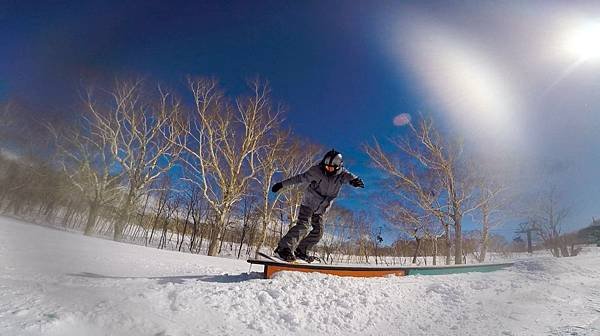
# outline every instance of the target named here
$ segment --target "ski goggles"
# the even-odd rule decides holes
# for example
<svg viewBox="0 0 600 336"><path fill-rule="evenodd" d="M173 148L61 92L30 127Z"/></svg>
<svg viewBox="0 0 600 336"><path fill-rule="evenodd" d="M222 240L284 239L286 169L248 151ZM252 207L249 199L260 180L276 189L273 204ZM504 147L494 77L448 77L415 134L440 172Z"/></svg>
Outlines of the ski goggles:
<svg viewBox="0 0 600 336"><path fill-rule="evenodd" d="M330 165L325 164L324 167L327 172L333 172L335 171L340 168L338 166Z"/></svg>

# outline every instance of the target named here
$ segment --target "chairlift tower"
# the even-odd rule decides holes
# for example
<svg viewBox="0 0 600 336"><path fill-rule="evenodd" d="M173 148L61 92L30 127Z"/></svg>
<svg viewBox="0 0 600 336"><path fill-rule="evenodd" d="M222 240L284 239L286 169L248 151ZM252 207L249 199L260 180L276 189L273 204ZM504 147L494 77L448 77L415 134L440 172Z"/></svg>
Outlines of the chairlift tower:
<svg viewBox="0 0 600 336"><path fill-rule="evenodd" d="M540 231L540 229L533 226L528 227L524 226L529 224L529 222L525 222L527 223L522 223L520 224L521 228L521 230L514 232L519 234L524 233L528 234L527 235L527 239L528 253L533 253L532 244L532 232L535 231Z"/></svg>

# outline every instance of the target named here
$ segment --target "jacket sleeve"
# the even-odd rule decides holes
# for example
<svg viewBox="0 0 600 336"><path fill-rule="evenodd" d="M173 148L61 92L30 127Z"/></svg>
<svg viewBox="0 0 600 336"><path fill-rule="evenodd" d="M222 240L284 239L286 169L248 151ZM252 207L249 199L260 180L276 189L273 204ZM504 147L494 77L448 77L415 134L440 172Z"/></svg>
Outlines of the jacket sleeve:
<svg viewBox="0 0 600 336"><path fill-rule="evenodd" d="M345 169L344 170L342 173L343 175L342 179L344 184L348 183L353 180L359 177L357 176L351 172Z"/></svg>
<svg viewBox="0 0 600 336"><path fill-rule="evenodd" d="M284 188L292 185L304 183L308 183L309 182L315 178L315 168L318 169L318 167L314 166L313 166L306 171L300 174L291 177L282 181L281 182Z"/></svg>

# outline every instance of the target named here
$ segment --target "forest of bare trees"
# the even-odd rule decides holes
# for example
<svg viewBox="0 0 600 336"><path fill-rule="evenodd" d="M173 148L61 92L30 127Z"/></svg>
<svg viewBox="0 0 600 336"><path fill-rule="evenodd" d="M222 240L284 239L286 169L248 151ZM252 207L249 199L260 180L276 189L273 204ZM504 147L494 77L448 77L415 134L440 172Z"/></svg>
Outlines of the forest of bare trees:
<svg viewBox="0 0 600 336"><path fill-rule="evenodd" d="M6 104L1 111L0 138L0 213L84 234L167 249L211 255L253 256L256 252L274 248L278 240L295 221L302 195L302 186L292 187L277 195L270 193L270 186L277 180L303 172L320 159L324 147L297 136L284 126L285 107L272 99L269 83L256 79L248 82L247 90L239 96L229 96L214 78L189 78L186 92L180 93L141 81L118 81L109 89L86 87L72 121L53 122L29 120L18 106ZM503 183L477 167L461 143L439 132L431 119L423 117L409 127L408 135L382 144L376 141L364 146L364 151L382 178L371 183L373 213L334 206L326 220L326 233L316 251L328 262L409 263L425 262L464 263L468 257L483 262L490 251L509 253L511 244L501 236L492 234L492 228L500 224L509 204ZM556 227L567 213L555 207L551 199L530 216L545 230L540 233L545 242L566 239ZM398 230L396 242L384 244L375 215ZM463 222L467 216L480 225L476 231L463 232ZM558 256L564 244L550 249ZM572 248L561 255L573 255Z"/></svg>

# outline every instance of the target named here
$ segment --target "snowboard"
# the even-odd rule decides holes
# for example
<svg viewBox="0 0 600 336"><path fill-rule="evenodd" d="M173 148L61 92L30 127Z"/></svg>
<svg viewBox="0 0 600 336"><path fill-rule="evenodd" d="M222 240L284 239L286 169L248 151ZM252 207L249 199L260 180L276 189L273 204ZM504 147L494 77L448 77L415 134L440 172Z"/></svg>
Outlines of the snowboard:
<svg viewBox="0 0 600 336"><path fill-rule="evenodd" d="M288 264L309 264L309 263L305 261L300 259L296 259L296 260L292 262L286 261L276 256L272 255L268 255L264 253L260 252L258 252L258 255L275 262L283 263Z"/></svg>

